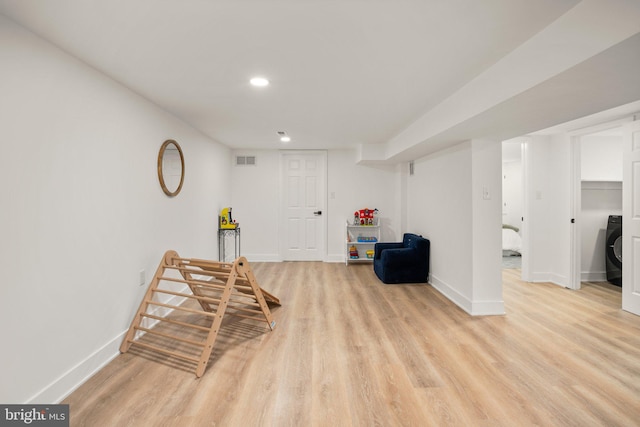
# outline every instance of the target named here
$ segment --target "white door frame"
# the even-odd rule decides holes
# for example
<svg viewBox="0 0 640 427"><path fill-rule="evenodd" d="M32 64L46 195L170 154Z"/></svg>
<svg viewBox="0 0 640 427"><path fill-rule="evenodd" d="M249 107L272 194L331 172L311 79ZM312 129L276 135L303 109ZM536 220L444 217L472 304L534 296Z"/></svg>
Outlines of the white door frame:
<svg viewBox="0 0 640 427"><path fill-rule="evenodd" d="M581 238L580 234L581 214L581 169L580 146L581 137L590 134L610 129L621 128L624 123L631 121L631 117L626 119L609 122L573 131L568 133L570 140L570 169L571 167L570 177L571 181L570 186L570 211L574 222L570 226L570 236L569 257L570 266L569 273L569 288L577 290L581 288Z"/></svg>
<svg viewBox="0 0 640 427"><path fill-rule="evenodd" d="M283 178L285 165L284 158L287 155L298 155L310 154L321 155L324 160L324 172L323 193L321 197L323 205L321 219L320 223L322 228L320 242L320 250L323 262L327 262L327 246L328 214L327 209L328 203L328 152L325 150L279 150L279 190L278 213L278 226L279 230L278 235L278 243L280 260L286 259L285 252L285 241L284 241L286 222L285 207L285 199L284 195L285 189L285 183Z"/></svg>
<svg viewBox="0 0 640 427"><path fill-rule="evenodd" d="M529 154L529 150L530 138L526 138L521 143L522 187L522 236L521 279L525 281L531 281L531 264L532 257L530 231L531 215L530 216L531 203L529 199L529 194L533 192L529 189L531 180L529 174L531 170L531 160Z"/></svg>
<svg viewBox="0 0 640 427"><path fill-rule="evenodd" d="M581 288L581 265L582 259L580 223L581 225L581 208L582 204L581 199L582 180L581 161L581 136L586 134L569 135L570 151L570 221L569 260L570 264L569 269L569 273L568 288L578 290Z"/></svg>

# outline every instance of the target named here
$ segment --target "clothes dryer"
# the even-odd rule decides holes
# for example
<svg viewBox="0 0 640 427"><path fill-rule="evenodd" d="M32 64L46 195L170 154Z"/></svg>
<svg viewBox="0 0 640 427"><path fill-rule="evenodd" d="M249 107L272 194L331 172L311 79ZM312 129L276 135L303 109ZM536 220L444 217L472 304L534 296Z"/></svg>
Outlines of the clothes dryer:
<svg viewBox="0 0 640 427"><path fill-rule="evenodd" d="M606 236L606 251L605 255L607 280L611 283L618 286L622 286L622 216L616 215L610 215L608 221Z"/></svg>

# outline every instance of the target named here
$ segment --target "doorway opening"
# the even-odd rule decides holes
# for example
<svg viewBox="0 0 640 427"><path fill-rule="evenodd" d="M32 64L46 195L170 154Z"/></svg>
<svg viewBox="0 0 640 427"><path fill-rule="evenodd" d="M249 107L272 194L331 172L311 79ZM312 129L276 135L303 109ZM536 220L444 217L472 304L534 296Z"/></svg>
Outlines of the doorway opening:
<svg viewBox="0 0 640 427"><path fill-rule="evenodd" d="M577 227L574 231L576 235L575 262L578 266L576 270L575 287L579 287L582 282L607 282L611 272L607 265L607 235L610 217L621 217L623 208L622 203L623 137L620 126L614 126L606 129L578 135L572 140L576 174L574 178L580 185L575 184L575 207Z"/></svg>
<svg viewBox="0 0 640 427"><path fill-rule="evenodd" d="M502 142L502 268L522 270L523 253L525 253L523 245L524 232L523 228L524 206L525 201L523 196L524 180L523 143L523 137Z"/></svg>

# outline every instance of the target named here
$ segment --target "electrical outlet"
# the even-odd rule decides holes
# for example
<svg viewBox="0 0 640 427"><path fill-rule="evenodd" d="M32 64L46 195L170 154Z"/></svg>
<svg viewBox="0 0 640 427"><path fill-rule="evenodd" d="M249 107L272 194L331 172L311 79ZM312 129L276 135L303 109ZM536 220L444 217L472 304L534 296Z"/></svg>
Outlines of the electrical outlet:
<svg viewBox="0 0 640 427"><path fill-rule="evenodd" d="M144 269L143 269L139 271L139 286L141 286L145 285L146 281L146 273Z"/></svg>

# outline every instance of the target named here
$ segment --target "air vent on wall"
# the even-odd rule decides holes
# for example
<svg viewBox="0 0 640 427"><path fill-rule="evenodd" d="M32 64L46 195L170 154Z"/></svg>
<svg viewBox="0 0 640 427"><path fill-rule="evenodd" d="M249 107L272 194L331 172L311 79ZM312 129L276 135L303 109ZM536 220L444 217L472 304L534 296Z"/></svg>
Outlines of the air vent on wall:
<svg viewBox="0 0 640 427"><path fill-rule="evenodd" d="M236 156L236 166L255 166L256 164L256 157L254 156Z"/></svg>

